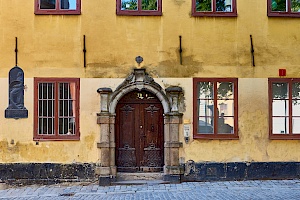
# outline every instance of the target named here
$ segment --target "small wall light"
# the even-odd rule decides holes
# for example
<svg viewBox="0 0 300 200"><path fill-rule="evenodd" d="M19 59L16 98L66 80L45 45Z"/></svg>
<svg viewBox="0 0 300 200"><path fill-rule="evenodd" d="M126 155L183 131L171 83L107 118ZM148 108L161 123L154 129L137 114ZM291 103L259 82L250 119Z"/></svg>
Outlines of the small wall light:
<svg viewBox="0 0 300 200"><path fill-rule="evenodd" d="M189 142L190 132L190 126L191 128L190 124L190 120L184 120L183 128L184 130L184 139L187 144Z"/></svg>

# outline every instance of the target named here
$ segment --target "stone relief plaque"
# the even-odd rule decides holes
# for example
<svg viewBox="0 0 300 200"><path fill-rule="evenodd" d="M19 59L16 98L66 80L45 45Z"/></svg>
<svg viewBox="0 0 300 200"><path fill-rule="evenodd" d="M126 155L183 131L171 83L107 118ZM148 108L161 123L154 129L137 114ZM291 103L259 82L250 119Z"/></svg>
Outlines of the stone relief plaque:
<svg viewBox="0 0 300 200"><path fill-rule="evenodd" d="M10 70L9 75L9 103L8 107L5 111L5 118L12 118L16 119L21 118L28 118L28 111L24 106L24 73L23 71L20 67L16 66Z"/></svg>

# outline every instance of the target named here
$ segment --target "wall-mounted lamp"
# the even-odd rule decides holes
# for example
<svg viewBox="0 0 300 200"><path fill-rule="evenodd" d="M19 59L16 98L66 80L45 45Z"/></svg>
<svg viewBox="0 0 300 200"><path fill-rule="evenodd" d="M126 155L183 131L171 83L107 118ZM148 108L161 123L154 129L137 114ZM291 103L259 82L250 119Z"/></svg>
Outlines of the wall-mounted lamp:
<svg viewBox="0 0 300 200"><path fill-rule="evenodd" d="M184 120L183 128L184 130L184 139L187 144L189 142L190 132L190 126L191 128L190 123L191 125L190 120Z"/></svg>

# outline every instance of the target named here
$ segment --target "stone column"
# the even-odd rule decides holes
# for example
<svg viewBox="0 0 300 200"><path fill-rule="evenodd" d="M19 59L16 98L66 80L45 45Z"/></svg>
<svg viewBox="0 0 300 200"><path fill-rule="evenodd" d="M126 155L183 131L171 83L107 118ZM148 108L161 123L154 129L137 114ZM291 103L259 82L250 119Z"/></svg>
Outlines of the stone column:
<svg viewBox="0 0 300 200"><path fill-rule="evenodd" d="M182 88L178 87L171 87L166 89L167 95L169 99L170 103L171 111L170 113L165 114L164 120L165 128L164 132L165 134L164 139L165 137L164 149L165 153L164 180L172 182L180 182L180 175L183 174L183 169L179 163L179 148L182 147L182 143L179 140L179 126L182 122L182 118L183 114L179 112L179 97L182 92Z"/></svg>
<svg viewBox="0 0 300 200"><path fill-rule="evenodd" d="M96 91L100 94L100 113L97 114L97 123L100 124L100 140L97 146L100 150L100 165L96 169L96 173L99 177L99 185L110 185L110 184L116 173L115 172L114 150L115 146L114 136L111 135L111 128L114 128L114 121L115 117L109 113L109 96L113 91L109 88L100 88Z"/></svg>

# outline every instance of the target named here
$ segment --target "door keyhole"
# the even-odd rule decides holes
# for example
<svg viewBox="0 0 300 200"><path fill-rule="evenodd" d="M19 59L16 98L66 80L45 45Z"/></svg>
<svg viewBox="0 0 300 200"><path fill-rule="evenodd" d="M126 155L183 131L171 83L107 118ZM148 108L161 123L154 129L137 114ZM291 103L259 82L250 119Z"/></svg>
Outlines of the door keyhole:
<svg viewBox="0 0 300 200"><path fill-rule="evenodd" d="M151 128L151 132L154 132L154 125L152 123Z"/></svg>

